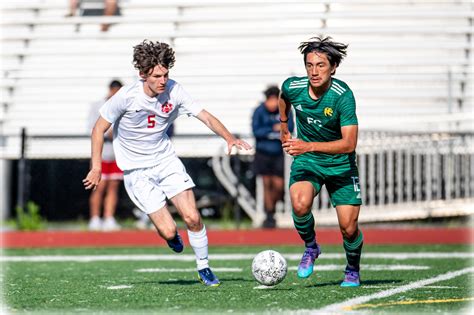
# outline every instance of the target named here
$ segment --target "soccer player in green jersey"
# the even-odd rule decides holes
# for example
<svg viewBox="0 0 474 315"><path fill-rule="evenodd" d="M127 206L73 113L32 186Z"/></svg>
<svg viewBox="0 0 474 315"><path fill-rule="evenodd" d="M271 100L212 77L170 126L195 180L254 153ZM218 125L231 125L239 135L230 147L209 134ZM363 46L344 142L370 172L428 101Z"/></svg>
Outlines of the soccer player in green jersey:
<svg viewBox="0 0 474 315"><path fill-rule="evenodd" d="M302 43L298 48L304 56L304 61L307 77L291 77L285 80L282 86L279 104L281 127L281 140L284 151L294 158L291 168L290 181L290 194L293 210L292 214L295 226L306 248L298 268L298 277L307 278L312 274L315 259L322 253L316 240L315 223L311 209L314 198L325 184L329 193L332 205L335 207L347 260L344 279L340 286L347 287L355 287L360 285L359 273L361 252L363 244L363 235L357 226L361 202L359 179L355 150L357 142L358 124L355 108L355 100L352 92L346 83L333 77L341 61L346 55L347 45L335 42L330 37L322 38L317 37ZM297 138L292 138L288 128L288 119L291 105L296 113Z"/></svg>

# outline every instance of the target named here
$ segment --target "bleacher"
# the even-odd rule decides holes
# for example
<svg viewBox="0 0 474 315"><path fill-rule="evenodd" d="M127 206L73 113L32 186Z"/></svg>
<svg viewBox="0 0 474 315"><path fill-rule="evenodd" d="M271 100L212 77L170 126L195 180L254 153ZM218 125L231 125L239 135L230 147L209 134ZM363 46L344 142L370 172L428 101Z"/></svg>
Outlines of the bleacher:
<svg viewBox="0 0 474 315"><path fill-rule="evenodd" d="M262 97L262 92L268 84L280 84L288 76L305 74L301 55L297 49L300 42L317 35L330 35L336 40L349 44L348 56L335 75L349 84L356 95L361 130L428 131L473 131L472 59L473 7L471 1L410 0L334 0L217 1L121 0L122 15L117 17L66 17L68 0L42 0L20 1L1 1L2 106L0 110L0 131L6 139L0 152L4 157L13 158L19 155L19 135L22 127L26 127L30 135L71 136L86 135L89 104L104 96L108 82L115 77L129 84L138 77L132 65L132 47L146 38L169 42L176 50L177 61L170 76L183 84L190 94L224 122L232 132L251 138L250 116ZM30 157L87 157L89 153L88 139L62 139L42 139L31 143L28 149ZM222 141L207 138L193 139L176 137L179 155L213 155ZM207 134L211 132L196 119L179 118L175 130L176 135ZM104 22L114 23L107 33L101 32L98 25Z"/></svg>

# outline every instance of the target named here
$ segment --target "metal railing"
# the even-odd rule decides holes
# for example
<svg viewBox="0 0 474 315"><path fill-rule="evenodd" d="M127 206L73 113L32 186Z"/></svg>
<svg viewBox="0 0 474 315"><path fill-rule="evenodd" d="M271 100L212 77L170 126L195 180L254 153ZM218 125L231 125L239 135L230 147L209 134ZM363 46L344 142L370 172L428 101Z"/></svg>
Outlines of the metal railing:
<svg viewBox="0 0 474 315"><path fill-rule="evenodd" d="M366 132L360 132L357 156L359 169L361 194L363 204L359 220L362 222L405 220L433 217L452 216L474 214L474 133L441 133L409 134L389 132ZM262 181L257 179L256 199L252 194L239 180L231 166L231 158L221 148L213 159L212 165L217 179L258 227L264 218ZM319 225L338 223L326 189L324 187L313 202L313 211ZM277 207L276 219L279 226L284 227L292 226L290 198L287 190L283 204ZM291 157L287 156L286 163L286 180L288 184ZM33 135L31 140L37 139ZM206 135L206 142L210 142ZM78 135L77 139L84 137ZM194 142L198 139L194 136Z"/></svg>
<svg viewBox="0 0 474 315"><path fill-rule="evenodd" d="M360 221L366 222L417 219L431 217L466 215L474 213L474 133L441 133L409 135L388 133L367 132L361 134L357 151L357 158L359 170L361 195L363 203L361 210ZM327 190L323 187L313 204L313 211L319 224L335 224L337 219L331 205ZM278 215L279 226L287 226L292 225L291 216L291 207L288 190L285 199L285 207ZM287 159L287 176L291 160Z"/></svg>

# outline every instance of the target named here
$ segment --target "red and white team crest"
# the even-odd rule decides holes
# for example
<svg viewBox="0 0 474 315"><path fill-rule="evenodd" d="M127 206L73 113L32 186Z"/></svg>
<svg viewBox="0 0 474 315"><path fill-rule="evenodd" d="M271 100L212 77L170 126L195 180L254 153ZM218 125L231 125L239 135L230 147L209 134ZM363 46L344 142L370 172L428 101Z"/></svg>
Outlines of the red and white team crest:
<svg viewBox="0 0 474 315"><path fill-rule="evenodd" d="M172 104L167 102L168 103L163 104L161 107L161 109L163 113L168 113L173 110L173 106Z"/></svg>

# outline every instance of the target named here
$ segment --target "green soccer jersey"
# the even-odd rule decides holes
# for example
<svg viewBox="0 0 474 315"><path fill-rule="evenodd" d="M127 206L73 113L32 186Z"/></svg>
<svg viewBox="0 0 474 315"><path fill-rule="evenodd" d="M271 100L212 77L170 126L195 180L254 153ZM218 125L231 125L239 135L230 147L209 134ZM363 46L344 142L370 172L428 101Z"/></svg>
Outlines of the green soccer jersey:
<svg viewBox="0 0 474 315"><path fill-rule="evenodd" d="M297 130L297 137L302 140L308 142L327 142L342 139L341 128L343 126L358 124L355 101L353 94L347 84L340 80L333 78L330 87L323 96L316 100L312 99L309 94L309 83L307 77L290 77L283 82L282 89L282 97L291 104L295 111ZM314 152L310 152L296 157L297 158L303 157L314 158L322 162L342 162L355 160L355 152L348 154L327 154Z"/></svg>

